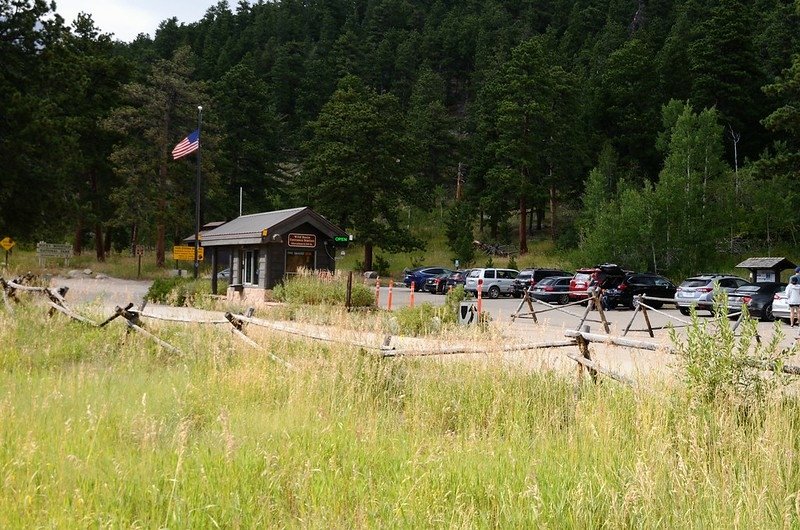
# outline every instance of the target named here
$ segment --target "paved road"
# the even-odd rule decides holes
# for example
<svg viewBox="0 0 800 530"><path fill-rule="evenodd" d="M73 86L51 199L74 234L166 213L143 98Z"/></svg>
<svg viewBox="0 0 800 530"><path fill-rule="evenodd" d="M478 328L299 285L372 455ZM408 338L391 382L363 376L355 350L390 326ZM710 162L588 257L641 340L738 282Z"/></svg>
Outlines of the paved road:
<svg viewBox="0 0 800 530"><path fill-rule="evenodd" d="M562 329L575 329L585 311L585 307L578 305L565 307L557 306L559 310L551 310L541 313L548 307L542 304L534 304L538 317L539 323ZM502 297L498 299L482 299L483 310L489 313L494 321L508 323L513 321L512 317L520 306L521 299ZM689 317L683 316L673 306L666 306L659 312L648 312L651 324L654 328L665 327L670 323L681 331ZM604 312L614 334L621 334L633 319L635 312L629 309L619 309ZM410 289L401 286L392 288L392 309L408 306L410 298ZM645 320L639 312L631 325L631 336L643 339L647 337ZM443 304L445 297L441 295L434 295L417 291L414 295L415 304L428 302L437 305ZM593 311L588 318L587 323L593 331L602 332L602 324L597 311ZM799 332L783 324L781 328L786 336L784 343L787 347L792 345ZM772 337L775 323L759 322L759 333L764 338ZM381 287L379 306L386 309L388 304L388 288ZM515 325L526 328L533 324L532 319L517 320ZM704 320L709 320L711 316L708 311L702 311L697 314ZM657 337L666 338L667 330L656 330Z"/></svg>

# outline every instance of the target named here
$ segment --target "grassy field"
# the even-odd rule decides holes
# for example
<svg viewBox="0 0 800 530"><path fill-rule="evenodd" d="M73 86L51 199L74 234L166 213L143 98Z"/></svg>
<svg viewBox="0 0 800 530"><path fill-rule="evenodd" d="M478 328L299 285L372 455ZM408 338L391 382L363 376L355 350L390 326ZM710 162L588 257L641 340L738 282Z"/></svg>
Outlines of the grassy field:
<svg viewBox="0 0 800 530"><path fill-rule="evenodd" d="M188 354L176 357L137 335L127 335L119 322L99 331L56 316L49 320L42 305L26 304L10 315L0 308L0 528L148 527L459 528L713 527L800 528L800 408L794 398L772 396L744 415L735 402L724 399L699 404L682 384L653 383L634 389L611 383L576 387L573 378L552 373L529 373L504 365L491 355L478 362L440 362L430 359L379 359L353 348L317 344L269 333L255 336L266 349L292 361L293 370L275 364L262 352L243 347L222 330L189 326L162 326L155 331Z"/></svg>

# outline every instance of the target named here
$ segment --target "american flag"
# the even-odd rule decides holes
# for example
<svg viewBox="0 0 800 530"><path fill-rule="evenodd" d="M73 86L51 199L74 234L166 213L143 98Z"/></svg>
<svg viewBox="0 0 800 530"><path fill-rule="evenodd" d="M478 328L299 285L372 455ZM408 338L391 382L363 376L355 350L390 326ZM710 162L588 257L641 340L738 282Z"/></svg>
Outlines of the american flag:
<svg viewBox="0 0 800 530"><path fill-rule="evenodd" d="M199 129L191 133L174 147L172 154L174 161L199 149Z"/></svg>

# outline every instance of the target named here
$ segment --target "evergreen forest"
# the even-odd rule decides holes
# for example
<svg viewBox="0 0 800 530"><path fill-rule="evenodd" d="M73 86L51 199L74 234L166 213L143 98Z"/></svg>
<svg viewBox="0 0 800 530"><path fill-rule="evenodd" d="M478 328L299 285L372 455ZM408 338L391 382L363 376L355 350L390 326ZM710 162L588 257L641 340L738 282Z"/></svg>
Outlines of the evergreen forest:
<svg viewBox="0 0 800 530"><path fill-rule="evenodd" d="M171 148L198 126L198 105L202 106L203 220L236 218L242 189L244 213L309 205L356 236L365 248L363 267L372 268L373 249L391 252L423 248L425 243L402 220L407 211L443 203L449 220L448 239L455 257L470 262L476 236L513 245L524 255L531 235L550 238L559 248L578 249L587 261L615 261L633 269L675 273L702 271L721 253L796 245L800 232L800 0L296 0L219 2L194 24L165 19L153 33L125 43L104 32L87 12L70 23L58 15L58 5L41 0L0 0L0 231L23 243L69 240L77 252L95 252L98 260L138 242L155 248L157 264L164 265L166 249L194 231L195 156L172 161Z"/></svg>

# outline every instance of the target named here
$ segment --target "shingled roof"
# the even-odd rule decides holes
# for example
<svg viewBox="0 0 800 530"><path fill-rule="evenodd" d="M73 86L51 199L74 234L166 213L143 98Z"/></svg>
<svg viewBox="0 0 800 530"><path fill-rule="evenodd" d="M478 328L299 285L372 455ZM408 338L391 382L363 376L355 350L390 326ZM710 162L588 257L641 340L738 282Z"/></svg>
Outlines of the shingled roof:
<svg viewBox="0 0 800 530"><path fill-rule="evenodd" d="M757 269L775 269L779 270L794 269L797 265L784 257L754 257L746 260L737 265L736 268Z"/></svg>
<svg viewBox="0 0 800 530"><path fill-rule="evenodd" d="M348 234L308 207L295 208L240 216L218 227L203 234L202 243L204 247L216 246L258 244L262 243L262 231L267 230L269 234L278 234L283 229L289 229L306 222L310 224L331 237L338 236L344 236Z"/></svg>

